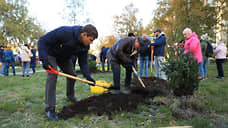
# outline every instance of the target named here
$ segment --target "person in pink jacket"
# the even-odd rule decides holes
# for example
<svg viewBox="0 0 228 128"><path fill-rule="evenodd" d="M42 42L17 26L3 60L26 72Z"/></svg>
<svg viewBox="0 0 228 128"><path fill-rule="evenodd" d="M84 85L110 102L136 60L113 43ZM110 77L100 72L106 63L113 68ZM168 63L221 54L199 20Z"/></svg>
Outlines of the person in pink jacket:
<svg viewBox="0 0 228 128"><path fill-rule="evenodd" d="M226 58L227 51L227 47L226 46L223 42L223 41L220 40L218 43L217 47L213 50L213 53L216 54L215 59L216 59L216 63L217 67L218 75L216 78L220 79L224 79L224 75L223 68L222 64L223 64Z"/></svg>
<svg viewBox="0 0 228 128"><path fill-rule="evenodd" d="M198 38L198 37L195 32L191 32L193 31L189 28L185 28L183 32L184 37L186 38L184 47L185 49L184 54L190 51L194 54L194 56L198 63L201 63L202 61L202 55L200 42Z"/></svg>

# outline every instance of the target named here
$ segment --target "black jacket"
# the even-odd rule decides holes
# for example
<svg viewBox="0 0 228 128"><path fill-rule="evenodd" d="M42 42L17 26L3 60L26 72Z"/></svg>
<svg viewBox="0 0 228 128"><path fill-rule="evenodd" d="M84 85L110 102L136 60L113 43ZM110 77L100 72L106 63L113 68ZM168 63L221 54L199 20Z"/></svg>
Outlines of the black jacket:
<svg viewBox="0 0 228 128"><path fill-rule="evenodd" d="M135 64L137 59L137 54L135 54L132 56L130 56L131 54L134 50L135 39L130 37L125 37L121 39L117 42L108 50L107 55L108 60L110 63L115 62L123 65L124 66L128 64L130 62L128 61L133 61Z"/></svg>
<svg viewBox="0 0 228 128"><path fill-rule="evenodd" d="M145 57L145 56L149 56L150 54L150 42L151 44L150 40L146 39L147 40L143 40L140 36L140 38L138 38L140 43L140 49L139 50L140 56Z"/></svg>

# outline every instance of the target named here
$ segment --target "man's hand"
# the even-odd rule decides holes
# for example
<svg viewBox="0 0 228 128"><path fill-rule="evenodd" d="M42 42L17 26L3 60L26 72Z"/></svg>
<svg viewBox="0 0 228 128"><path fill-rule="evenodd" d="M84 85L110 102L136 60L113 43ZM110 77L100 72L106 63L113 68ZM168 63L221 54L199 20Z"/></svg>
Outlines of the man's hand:
<svg viewBox="0 0 228 128"><path fill-rule="evenodd" d="M125 68L131 68L134 64L133 60L129 59L128 58L128 62L126 66L128 66Z"/></svg>
<svg viewBox="0 0 228 128"><path fill-rule="evenodd" d="M48 67L51 66L52 67L51 63L50 65L49 62L45 61L43 61L42 64L44 69L47 70L52 70Z"/></svg>
<svg viewBox="0 0 228 128"><path fill-rule="evenodd" d="M93 84L88 84L91 86L95 86L96 83L94 79L90 78L89 78L86 80L93 82Z"/></svg>

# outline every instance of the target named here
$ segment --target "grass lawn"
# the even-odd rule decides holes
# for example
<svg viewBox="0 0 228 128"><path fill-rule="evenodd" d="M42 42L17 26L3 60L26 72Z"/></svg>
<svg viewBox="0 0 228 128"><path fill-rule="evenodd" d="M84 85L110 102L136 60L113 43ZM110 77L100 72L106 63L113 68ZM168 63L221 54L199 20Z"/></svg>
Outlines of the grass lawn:
<svg viewBox="0 0 228 128"><path fill-rule="evenodd" d="M126 112L119 112L113 113L111 121L107 115L98 116L93 114L85 115L77 115L74 117L67 120L56 121L47 121L44 117L44 109L45 105L44 102L46 74L45 72L37 73L28 78L26 77L16 76L0 77L0 127L3 128L83 128L89 127L94 128L111 128L109 127L118 128L132 128L137 127L141 128L170 126L174 125L179 126L192 126L195 128L215 128L219 127L228 128L228 63L224 64L225 79L219 80L214 78L217 74L217 70L215 65L208 66L209 79L200 82L200 86L195 95L196 99L198 96L204 100L199 104L208 109L213 116L197 116L190 120L184 119L177 119L171 115L171 105L148 105L138 104L138 112L134 113ZM57 94L57 112L61 111L63 106L71 104L65 100L66 86L65 78L60 76L58 78L56 94ZM94 95L90 93L90 90L88 85L81 82L76 82L75 91L77 98L81 100ZM105 80L109 82L112 81L112 73L99 73L97 74L92 74L93 78L97 80ZM123 80L125 72L121 71L121 78ZM79 77L83 77L80 74Z"/></svg>

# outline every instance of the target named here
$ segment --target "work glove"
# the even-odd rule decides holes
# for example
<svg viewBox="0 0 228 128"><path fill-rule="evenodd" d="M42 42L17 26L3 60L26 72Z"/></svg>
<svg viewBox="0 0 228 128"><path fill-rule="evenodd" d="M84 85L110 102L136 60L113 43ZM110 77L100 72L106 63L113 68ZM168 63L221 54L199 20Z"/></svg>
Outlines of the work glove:
<svg viewBox="0 0 228 128"><path fill-rule="evenodd" d="M95 80L90 77L91 78L87 78L87 80L93 82L93 84L88 84L91 86L95 86L96 83Z"/></svg>
<svg viewBox="0 0 228 128"><path fill-rule="evenodd" d="M154 46L151 46L151 50L153 51L154 50Z"/></svg>
<svg viewBox="0 0 228 128"><path fill-rule="evenodd" d="M49 67L49 66L54 67L47 61L42 61L42 65L45 70L51 70Z"/></svg>

